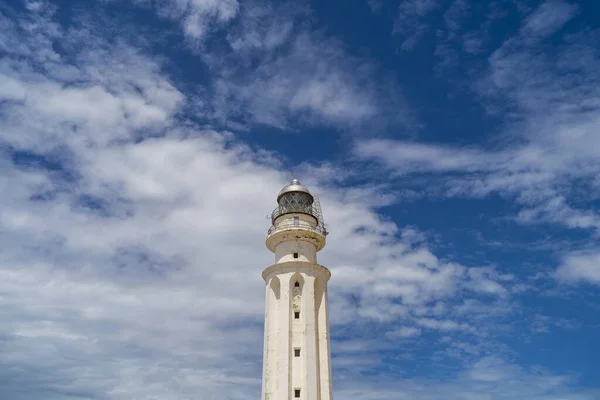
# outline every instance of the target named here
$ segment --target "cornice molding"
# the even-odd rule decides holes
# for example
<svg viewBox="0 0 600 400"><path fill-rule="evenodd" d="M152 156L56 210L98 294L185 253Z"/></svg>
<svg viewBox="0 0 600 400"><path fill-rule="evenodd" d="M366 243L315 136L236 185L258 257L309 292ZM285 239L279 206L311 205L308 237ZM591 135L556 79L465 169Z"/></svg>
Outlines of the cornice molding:
<svg viewBox="0 0 600 400"><path fill-rule="evenodd" d="M296 272L304 270L304 272L316 272L315 276L316 275L323 275L326 281L330 280L331 272L327 268L319 264L302 261L289 261L287 262L277 263L270 266L265 269L262 274L263 278L266 282L270 275L275 274L285 273L292 272Z"/></svg>
<svg viewBox="0 0 600 400"><path fill-rule="evenodd" d="M318 233L313 229L309 229L301 227L286 228L275 229L272 233L267 236L265 243L267 247L273 252L274 252L277 245L285 241L292 240L304 240L313 243L316 247L317 251L320 251L325 246L326 242L325 236Z"/></svg>

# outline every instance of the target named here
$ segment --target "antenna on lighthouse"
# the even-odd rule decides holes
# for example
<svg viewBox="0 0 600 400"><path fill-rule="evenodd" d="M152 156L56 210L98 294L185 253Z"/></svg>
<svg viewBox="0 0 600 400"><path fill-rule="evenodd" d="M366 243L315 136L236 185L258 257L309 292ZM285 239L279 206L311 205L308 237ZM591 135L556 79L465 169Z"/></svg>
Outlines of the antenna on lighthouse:
<svg viewBox="0 0 600 400"><path fill-rule="evenodd" d="M319 198L317 195L313 195L314 199L313 206L315 210L317 215L318 223L323 229L325 235L329 234L328 233L326 225L324 221L323 215L321 207Z"/></svg>

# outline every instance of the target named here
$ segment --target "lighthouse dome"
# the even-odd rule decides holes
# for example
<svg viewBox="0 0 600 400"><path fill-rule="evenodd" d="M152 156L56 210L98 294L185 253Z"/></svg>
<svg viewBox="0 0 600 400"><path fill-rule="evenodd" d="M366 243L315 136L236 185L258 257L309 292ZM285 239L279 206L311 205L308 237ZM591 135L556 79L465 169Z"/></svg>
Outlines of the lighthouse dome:
<svg viewBox="0 0 600 400"><path fill-rule="evenodd" d="M310 198L312 205L313 197L309 190L303 185L302 185L298 179L294 179L280 191L277 198L278 204L282 197L287 194L292 193L303 193L309 196L301 196L303 197Z"/></svg>
<svg viewBox="0 0 600 400"><path fill-rule="evenodd" d="M278 195L277 200L279 206L272 215L273 221L279 216L290 213L303 213L311 215L317 218L316 213L313 207L314 197L306 187L300 183L297 179L293 179L290 183L281 190Z"/></svg>

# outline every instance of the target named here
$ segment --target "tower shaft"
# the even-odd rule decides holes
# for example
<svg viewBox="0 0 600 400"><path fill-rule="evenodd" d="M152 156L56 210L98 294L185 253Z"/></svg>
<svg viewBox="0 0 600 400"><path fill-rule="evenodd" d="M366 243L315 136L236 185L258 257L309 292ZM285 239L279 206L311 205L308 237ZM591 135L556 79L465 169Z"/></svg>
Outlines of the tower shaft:
<svg viewBox="0 0 600 400"><path fill-rule="evenodd" d="M275 254L275 263L264 270L263 275L266 284L264 353L263 362L262 400L331 400L332 394L327 283L331 275L328 269L317 263L317 252L324 247L326 231L316 213L304 203L290 205L286 203L292 195L305 192L311 196L303 198L312 205L312 196L298 181L301 190L286 192L278 198L280 205L273 213L273 225L269 231L265 245Z"/></svg>

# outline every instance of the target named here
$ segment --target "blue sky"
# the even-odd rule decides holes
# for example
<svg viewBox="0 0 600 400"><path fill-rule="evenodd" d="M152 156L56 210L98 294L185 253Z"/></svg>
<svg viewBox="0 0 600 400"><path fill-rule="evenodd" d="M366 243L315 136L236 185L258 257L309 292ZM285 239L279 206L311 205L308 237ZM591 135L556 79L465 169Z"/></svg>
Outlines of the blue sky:
<svg viewBox="0 0 600 400"><path fill-rule="evenodd" d="M334 396L364 400L600 400L599 372L600 198L600 5L593 1L346 0L342 1L134 0L73 1L6 0L0 4L0 395L1 399L195 399L234 400L260 397L264 292L260 272L274 260L263 244L277 191L295 175L319 195L331 234L318 260L332 270L330 289Z"/></svg>

